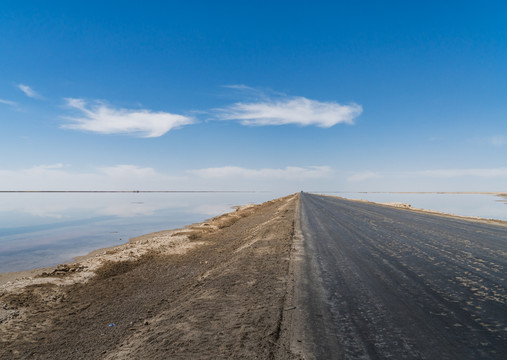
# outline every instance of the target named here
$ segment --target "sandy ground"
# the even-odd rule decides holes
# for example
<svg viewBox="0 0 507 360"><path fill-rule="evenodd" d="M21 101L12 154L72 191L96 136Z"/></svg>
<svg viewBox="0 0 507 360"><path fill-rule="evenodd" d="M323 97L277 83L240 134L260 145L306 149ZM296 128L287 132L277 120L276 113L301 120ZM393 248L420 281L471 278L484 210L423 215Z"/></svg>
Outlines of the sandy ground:
<svg viewBox="0 0 507 360"><path fill-rule="evenodd" d="M296 206L298 202L298 194L259 205L242 207L236 211L183 229L156 233L138 237L123 245L97 251L71 264L62 264L55 268L0 275L0 359L202 359L236 358L255 359L286 359L299 358L288 350L291 336L286 334L288 315L291 311L291 270L290 263Z"/></svg>

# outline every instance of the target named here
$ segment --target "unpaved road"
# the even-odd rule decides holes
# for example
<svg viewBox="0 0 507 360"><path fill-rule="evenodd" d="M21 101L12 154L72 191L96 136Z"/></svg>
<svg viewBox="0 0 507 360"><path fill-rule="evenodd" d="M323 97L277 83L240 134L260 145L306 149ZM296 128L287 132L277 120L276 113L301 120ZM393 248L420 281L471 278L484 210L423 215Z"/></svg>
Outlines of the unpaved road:
<svg viewBox="0 0 507 360"><path fill-rule="evenodd" d="M301 228L304 238L300 269L298 314L303 320L303 332L299 339L309 358L325 359L507 359L507 227L417 212L305 193L301 195Z"/></svg>

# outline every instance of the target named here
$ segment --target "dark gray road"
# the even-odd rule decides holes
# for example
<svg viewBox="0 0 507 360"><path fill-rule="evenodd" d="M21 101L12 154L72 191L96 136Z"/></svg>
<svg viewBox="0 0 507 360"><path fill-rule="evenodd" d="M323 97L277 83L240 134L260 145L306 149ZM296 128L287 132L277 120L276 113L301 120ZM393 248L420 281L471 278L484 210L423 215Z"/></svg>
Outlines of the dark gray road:
<svg viewBox="0 0 507 360"><path fill-rule="evenodd" d="M305 328L308 335L306 347L319 359L507 359L507 227L427 214L305 193L301 195L301 228L304 238L304 254L301 283L302 303L300 310L306 317Z"/></svg>

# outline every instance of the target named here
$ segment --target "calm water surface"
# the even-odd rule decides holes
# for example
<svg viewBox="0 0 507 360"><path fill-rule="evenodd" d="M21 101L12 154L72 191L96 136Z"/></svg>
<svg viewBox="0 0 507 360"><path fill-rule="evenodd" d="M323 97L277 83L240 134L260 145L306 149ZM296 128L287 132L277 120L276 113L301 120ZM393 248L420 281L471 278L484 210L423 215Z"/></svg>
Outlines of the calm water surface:
<svg viewBox="0 0 507 360"><path fill-rule="evenodd" d="M126 242L133 237L157 231L182 227L230 211L233 206L251 203L259 203L288 194L272 193L0 193L0 272L16 271L56 265L60 263L71 261L73 257L86 254L95 249L118 245ZM332 193L330 194L352 199L361 199L378 202L401 202L408 203L415 207L429 209L468 216L475 216L507 220L507 199L489 195L421 194Z"/></svg>
<svg viewBox="0 0 507 360"><path fill-rule="evenodd" d="M326 194L338 196L350 199L358 199L381 203L393 202L397 202L409 204L415 208L431 210L463 216L473 216L492 219L507 220L507 198L494 195L484 194L456 194L434 193L415 194L405 193L359 193L335 192Z"/></svg>
<svg viewBox="0 0 507 360"><path fill-rule="evenodd" d="M88 254L91 250L123 244L133 237L161 230L180 228L191 223L200 222L217 215L231 211L233 206L251 203L261 203L287 194L265 193L0 193L0 272L18 271L56 265L60 263L71 261L73 257Z"/></svg>

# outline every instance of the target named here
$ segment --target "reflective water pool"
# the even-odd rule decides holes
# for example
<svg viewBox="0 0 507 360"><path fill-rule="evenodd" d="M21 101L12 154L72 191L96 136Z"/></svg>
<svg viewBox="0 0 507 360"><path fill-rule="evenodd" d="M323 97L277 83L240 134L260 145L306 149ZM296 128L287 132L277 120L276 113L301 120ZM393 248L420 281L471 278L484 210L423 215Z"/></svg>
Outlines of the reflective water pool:
<svg viewBox="0 0 507 360"><path fill-rule="evenodd" d="M133 237L157 231L182 227L232 210L233 206L251 203L260 203L283 195L272 193L0 193L0 272L24 270L55 265L59 263L71 261L73 257L86 254L95 249L112 246L124 243Z"/></svg>
<svg viewBox="0 0 507 360"><path fill-rule="evenodd" d="M465 216L473 216L503 220L507 220L507 198L490 194L460 194L438 193L385 193L363 192L335 192L326 194L334 195L350 199L358 199L382 203L393 202L397 202L409 204L415 208L431 210Z"/></svg>
<svg viewBox="0 0 507 360"><path fill-rule="evenodd" d="M61 263L71 261L73 257L87 254L92 250L121 244L136 236L162 230L179 228L232 210L233 206L251 203L259 203L289 194L267 192L254 192L250 193L0 193L0 272L24 270L55 265ZM414 207L422 208L468 216L475 216L507 220L507 199L492 195L472 194L406 194L384 193L328 193L351 199L360 199L378 202L401 202L410 204Z"/></svg>

